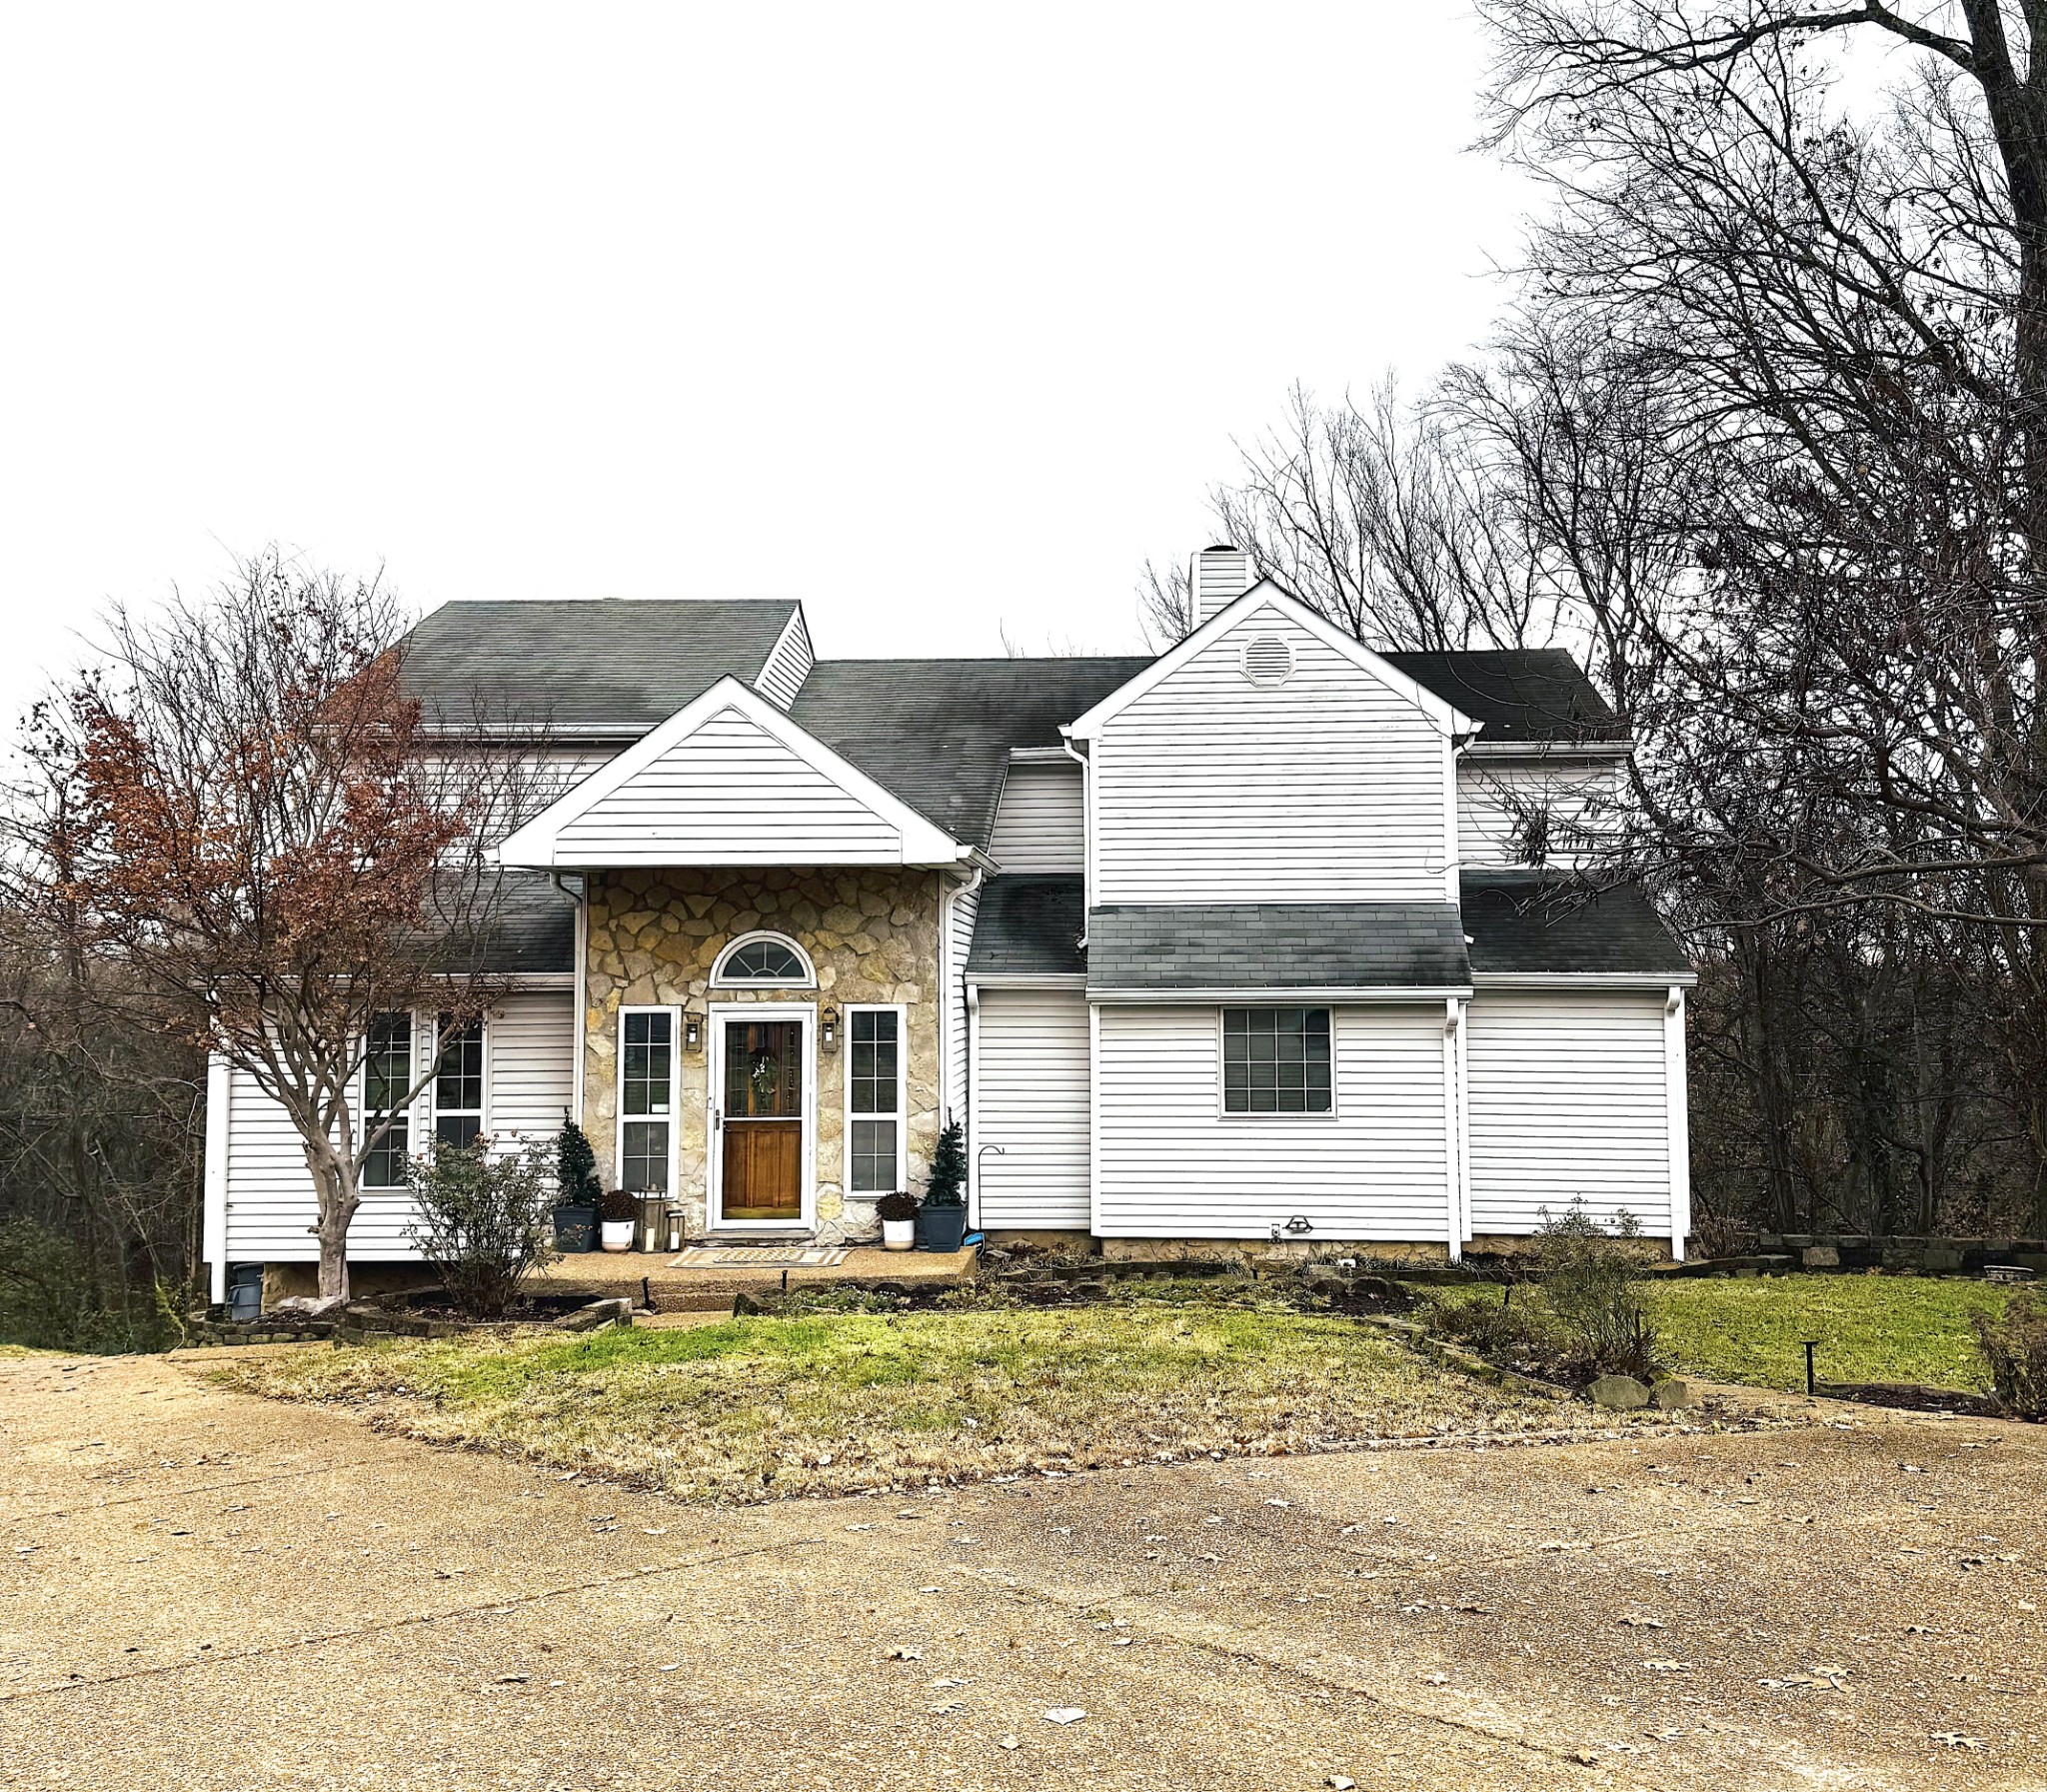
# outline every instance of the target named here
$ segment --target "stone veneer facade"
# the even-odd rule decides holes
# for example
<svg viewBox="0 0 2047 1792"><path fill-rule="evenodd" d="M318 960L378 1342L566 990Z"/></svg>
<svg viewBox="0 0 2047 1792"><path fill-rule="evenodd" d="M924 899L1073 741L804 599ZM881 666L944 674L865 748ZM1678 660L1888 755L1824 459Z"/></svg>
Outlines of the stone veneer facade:
<svg viewBox="0 0 2047 1792"><path fill-rule="evenodd" d="M940 942L945 874L915 870L746 868L607 872L588 879L583 1122L608 1185L616 1170L619 1009L623 1006L678 1004L707 1019L709 1003L813 1002L818 1006L898 1002L906 1006L905 1064L909 1186L923 1187L940 1123ZM875 1236L874 1197L847 1194L844 1145L847 1048L815 1053L817 1235L826 1242ZM707 1039L694 1053L678 1047L678 1196L685 1209L689 1236L701 1236L708 1225L707 1101L710 1051ZM809 952L819 978L815 990L712 986L718 954L736 937L762 928L784 933Z"/></svg>

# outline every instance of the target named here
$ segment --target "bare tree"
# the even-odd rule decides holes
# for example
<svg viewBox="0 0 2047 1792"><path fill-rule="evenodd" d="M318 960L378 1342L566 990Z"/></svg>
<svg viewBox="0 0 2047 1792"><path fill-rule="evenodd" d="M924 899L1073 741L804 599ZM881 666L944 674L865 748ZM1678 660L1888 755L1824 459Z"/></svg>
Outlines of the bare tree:
<svg viewBox="0 0 2047 1792"><path fill-rule="evenodd" d="M246 1072L291 1118L317 1195L321 1294L346 1295L348 1230L359 1206L363 1171L439 1067L434 1055L398 1048L385 1016L423 1010L448 1017L436 1034L443 1046L505 992L490 949L503 919L504 888L479 827L521 813L533 756L508 734L491 753L436 753L419 705L403 688L401 609L381 586L302 571L271 551L202 603L176 602L159 618L113 613L105 662L43 707L34 744L44 801L24 818L34 891L87 951L120 968L158 1026Z"/></svg>
<svg viewBox="0 0 2047 1792"><path fill-rule="evenodd" d="M1285 419L1275 430L1240 448L1237 474L1210 492L1219 538L1250 550L1254 566L1357 640L1384 650L1436 650L1475 643L1513 647L1548 641L1556 622L1552 594L1525 531L1526 512L1495 501L1494 468L1474 460L1456 421L1431 404L1409 405L1387 381L1360 403L1348 397L1325 407L1299 386L1289 394ZM1145 568L1139 592L1140 612L1154 640L1177 641L1192 628L1184 568Z"/></svg>

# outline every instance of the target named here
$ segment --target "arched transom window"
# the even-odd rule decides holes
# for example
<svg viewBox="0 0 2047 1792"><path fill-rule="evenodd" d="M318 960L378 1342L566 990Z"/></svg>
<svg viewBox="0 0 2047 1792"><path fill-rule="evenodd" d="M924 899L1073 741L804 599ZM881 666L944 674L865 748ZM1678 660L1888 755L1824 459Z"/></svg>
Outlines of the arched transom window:
<svg viewBox="0 0 2047 1792"><path fill-rule="evenodd" d="M816 975L810 960L796 943L782 935L769 932L758 932L740 936L725 949L715 967L713 979L716 983L779 987L807 987L815 983Z"/></svg>

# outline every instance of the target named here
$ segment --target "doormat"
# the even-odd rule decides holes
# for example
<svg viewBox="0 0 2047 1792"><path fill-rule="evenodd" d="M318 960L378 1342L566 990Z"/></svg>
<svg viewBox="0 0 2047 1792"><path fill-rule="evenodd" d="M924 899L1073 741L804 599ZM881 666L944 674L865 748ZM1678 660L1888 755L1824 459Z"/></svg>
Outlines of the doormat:
<svg viewBox="0 0 2047 1792"><path fill-rule="evenodd" d="M676 1261L676 1266L691 1268L747 1266L772 1267L833 1267L845 1262L850 1252L846 1247L766 1246L751 1247L742 1246L726 1248L693 1247L685 1250Z"/></svg>

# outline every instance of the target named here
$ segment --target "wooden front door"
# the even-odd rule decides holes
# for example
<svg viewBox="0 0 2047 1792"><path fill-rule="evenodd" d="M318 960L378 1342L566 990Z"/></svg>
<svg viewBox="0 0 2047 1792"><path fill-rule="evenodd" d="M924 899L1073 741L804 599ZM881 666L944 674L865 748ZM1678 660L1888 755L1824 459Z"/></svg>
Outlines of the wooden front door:
<svg viewBox="0 0 2047 1792"><path fill-rule="evenodd" d="M804 1154L804 1025L796 1020L758 1021L734 1019L724 1022L723 1065L721 1219L801 1221Z"/></svg>

